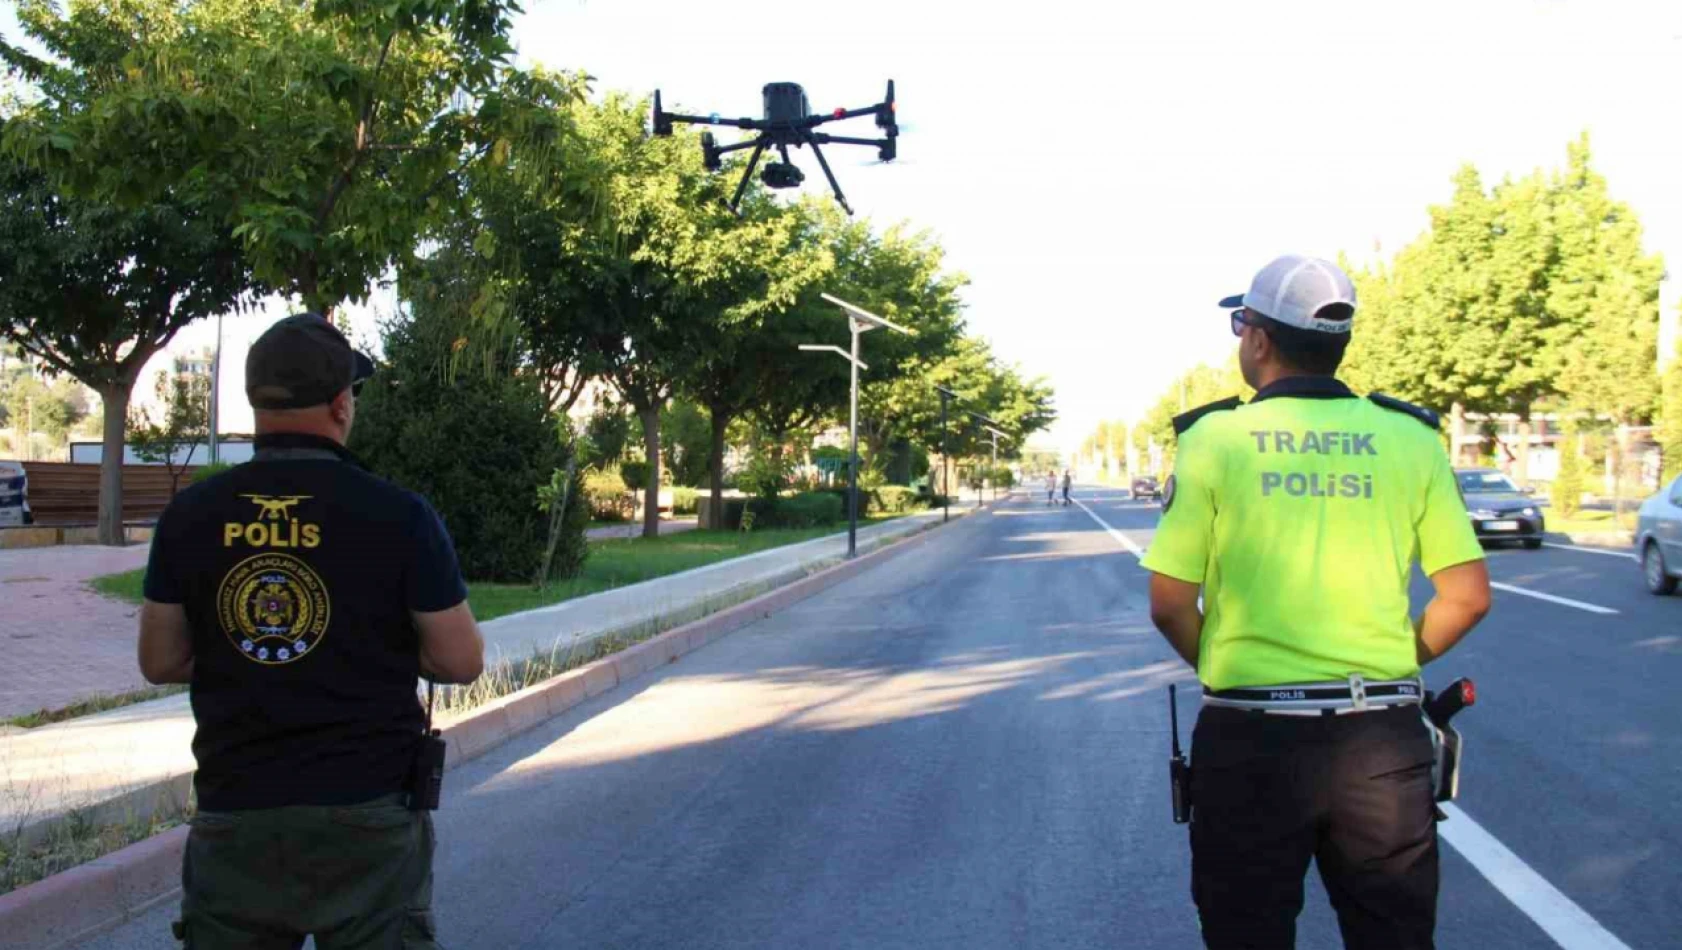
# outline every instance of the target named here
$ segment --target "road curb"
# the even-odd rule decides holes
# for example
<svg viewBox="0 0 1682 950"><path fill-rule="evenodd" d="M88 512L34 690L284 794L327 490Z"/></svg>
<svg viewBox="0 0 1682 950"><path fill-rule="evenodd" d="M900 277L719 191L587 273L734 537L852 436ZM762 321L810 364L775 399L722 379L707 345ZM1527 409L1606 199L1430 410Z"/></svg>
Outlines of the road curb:
<svg viewBox="0 0 1682 950"><path fill-rule="evenodd" d="M856 558L827 566L747 600L664 631L627 648L494 701L440 726L447 746L446 769L467 763L589 700L677 660L691 652L828 589L927 541L927 534L949 522L932 521L918 529L879 544ZM181 827L156 835L105 856L0 896L0 947L61 950L129 921L179 894L181 860L189 829ZM959 514L952 523L992 506L988 503Z"/></svg>
<svg viewBox="0 0 1682 950"><path fill-rule="evenodd" d="M1583 533L1559 533L1554 537L1563 537L1576 546L1614 549L1633 550L1634 536L1632 532L1585 532Z"/></svg>

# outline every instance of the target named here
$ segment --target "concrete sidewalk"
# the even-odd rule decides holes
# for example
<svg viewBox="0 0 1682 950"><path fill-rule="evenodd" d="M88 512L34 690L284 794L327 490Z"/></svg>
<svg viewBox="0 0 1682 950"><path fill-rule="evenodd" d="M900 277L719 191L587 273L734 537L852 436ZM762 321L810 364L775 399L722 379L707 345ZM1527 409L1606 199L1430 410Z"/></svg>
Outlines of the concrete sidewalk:
<svg viewBox="0 0 1682 950"><path fill-rule="evenodd" d="M144 566L150 545L141 544L122 548L89 545L21 550L0 550L0 647L6 659L0 666L0 718L57 708L100 694L124 692L145 686L135 661L136 606L102 596L87 586L91 579Z"/></svg>
<svg viewBox="0 0 1682 950"><path fill-rule="evenodd" d="M87 809L95 822L125 820L134 815L154 813L163 801L183 802L195 763L189 745L195 728L187 696L181 695L0 737L0 835L45 827L72 810ZM832 564L846 556L845 531L816 540L790 545L483 623L489 658L518 659L540 652L580 650L597 637L621 631L673 626L733 604ZM917 532L942 519L938 509L867 527L858 532L861 553ZM968 503L953 506L954 518L976 507Z"/></svg>

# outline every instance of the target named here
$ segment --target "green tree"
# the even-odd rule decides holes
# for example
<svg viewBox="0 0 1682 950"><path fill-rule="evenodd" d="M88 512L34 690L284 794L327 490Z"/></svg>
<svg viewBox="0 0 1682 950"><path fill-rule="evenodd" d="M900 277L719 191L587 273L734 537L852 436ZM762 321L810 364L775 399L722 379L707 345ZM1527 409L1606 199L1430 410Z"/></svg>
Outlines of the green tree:
<svg viewBox="0 0 1682 950"><path fill-rule="evenodd" d="M756 407L776 407L769 416L791 408L797 413L803 401L822 410L833 403L839 376L831 367L816 367L796 356L798 343L809 341L821 314L795 305L821 280L832 275L835 260L828 242L840 219L834 209L807 200L787 206L774 203L759 189L751 185L744 202L744 215L772 225L752 232L759 240L748 249L760 259L754 266L737 269L735 279L712 285L717 306L735 316L715 323L711 338L681 383L682 390L708 411L710 435L706 466L712 503L708 510L723 515L724 456L727 433L733 422Z"/></svg>
<svg viewBox="0 0 1682 950"><path fill-rule="evenodd" d="M62 441L87 412L81 392L70 380L62 378L48 382L26 372L13 380L6 390L5 407L8 419L27 450L31 434L41 434L55 444Z"/></svg>
<svg viewBox="0 0 1682 950"><path fill-rule="evenodd" d="M508 67L514 0L194 0L131 0L108 4L78 3L63 15L50 0L21 0L18 20L52 56L42 60L8 45L0 53L43 93L8 131L5 145L74 193L135 205L175 199L208 209L240 239L258 280L326 312L346 298L360 298L395 258L411 253L428 220L449 207L464 164L505 160L511 148L531 142L541 148L561 135L566 114L548 106L573 94L571 81Z"/></svg>
<svg viewBox="0 0 1682 950"><path fill-rule="evenodd" d="M173 198L131 208L84 200L63 192L41 173L0 154L0 262L0 334L52 371L75 377L100 395L104 412L98 524L100 543L123 544L121 464L131 390L147 361L192 321L234 308L251 282L232 232L203 206Z"/></svg>
<svg viewBox="0 0 1682 950"><path fill-rule="evenodd" d="M1172 425L1173 419L1182 412L1231 396L1249 397L1252 393L1244 383L1235 357L1221 368L1201 364L1182 374L1168 387L1133 429L1133 443L1138 455L1137 473L1151 473L1149 446L1153 444L1161 448L1163 469L1171 469L1178 440Z"/></svg>
<svg viewBox="0 0 1682 950"><path fill-rule="evenodd" d="M586 456L584 460L586 465L600 469L615 465L623 458L631 436L631 420L618 404L605 400L596 405L585 424Z"/></svg>
<svg viewBox="0 0 1682 950"><path fill-rule="evenodd" d="M1559 462L1556 476L1550 487L1550 499L1553 509L1565 518L1573 517L1580 509L1585 483L1584 461L1581 454L1582 438L1577 425L1573 420L1564 424L1558 444Z"/></svg>
<svg viewBox="0 0 1682 950"><path fill-rule="evenodd" d="M210 376L200 373L171 373L160 371L156 374L155 391L160 407L157 418L145 408L137 407L130 414L128 439L138 457L146 461L165 465L171 480L171 496L176 492L181 473L192 464L198 447L202 444L208 445L209 427Z"/></svg>
<svg viewBox="0 0 1682 950"><path fill-rule="evenodd" d="M711 425L705 412L693 402L683 399L675 399L666 408L661 421L661 430L663 434L663 464L673 485L691 487L699 486L707 477L711 437Z"/></svg>
<svg viewBox="0 0 1682 950"><path fill-rule="evenodd" d="M1659 422L1659 437L1663 462L1663 483L1682 474L1682 341L1679 341L1676 352L1669 361L1663 377L1663 399Z"/></svg>
<svg viewBox="0 0 1682 950"><path fill-rule="evenodd" d="M1643 252L1641 226L1630 207L1609 197L1606 180L1591 168L1587 135L1569 147L1567 167L1553 176L1550 198L1551 228L1557 249L1547 275L1547 307L1557 320L1551 336L1550 358L1557 374L1553 386L1569 405L1628 424L1652 418L1660 396L1657 372L1658 292L1664 269L1662 259Z"/></svg>
<svg viewBox="0 0 1682 950"><path fill-rule="evenodd" d="M1449 203L1431 208L1431 228L1387 265L1354 273L1361 305L1343 376L1360 391L1379 390L1444 411L1457 403L1470 412L1530 414L1540 401L1554 401L1625 423L1650 417L1656 406L1659 385L1654 374L1658 283L1663 263L1642 251L1640 225L1630 208L1610 198L1605 179L1593 170L1586 136L1568 147L1566 168L1550 174L1539 172L1486 189L1474 167L1459 170Z"/></svg>
<svg viewBox="0 0 1682 950"><path fill-rule="evenodd" d="M561 320L567 334L580 334L602 377L608 380L642 423L645 456L651 468L644 510L644 536L658 533L658 489L661 482L660 413L681 383L692 377L703 355L715 345L718 326L748 317L762 301L743 303L737 292L745 273L750 284L760 262L765 232L779 227L775 218L735 218L723 207L725 180L705 170L694 135L647 137L645 105L614 94L600 102L574 104L571 118L598 189L594 199L563 204L552 220L563 235L558 245L561 265L553 269L555 298L568 304L542 316L550 324L532 332L548 332Z"/></svg>
<svg viewBox="0 0 1682 950"><path fill-rule="evenodd" d="M445 255L420 272L411 267L402 286L408 311L384 328L384 364L362 390L350 446L371 470L427 497L439 511L455 542L464 573L472 579L527 583L538 573L550 537L551 521L536 504L540 487L553 485L556 471L564 467L568 450L538 379L518 371L513 349L485 335L470 308L478 289L462 277L455 261ZM556 543L563 552L579 542L568 535ZM569 516L561 527L570 533L577 525Z"/></svg>

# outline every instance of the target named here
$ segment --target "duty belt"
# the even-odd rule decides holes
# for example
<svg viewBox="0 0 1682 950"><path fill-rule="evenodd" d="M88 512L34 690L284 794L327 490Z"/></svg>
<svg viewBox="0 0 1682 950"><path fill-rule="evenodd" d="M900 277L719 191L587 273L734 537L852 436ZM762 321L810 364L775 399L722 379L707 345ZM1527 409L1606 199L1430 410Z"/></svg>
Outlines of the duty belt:
<svg viewBox="0 0 1682 950"><path fill-rule="evenodd" d="M1423 683L1417 679L1369 681L1359 674L1351 674L1346 683L1289 684L1254 688L1204 689L1204 705L1260 711L1271 714L1305 716L1328 716L1363 712L1377 708L1422 703L1424 696Z"/></svg>

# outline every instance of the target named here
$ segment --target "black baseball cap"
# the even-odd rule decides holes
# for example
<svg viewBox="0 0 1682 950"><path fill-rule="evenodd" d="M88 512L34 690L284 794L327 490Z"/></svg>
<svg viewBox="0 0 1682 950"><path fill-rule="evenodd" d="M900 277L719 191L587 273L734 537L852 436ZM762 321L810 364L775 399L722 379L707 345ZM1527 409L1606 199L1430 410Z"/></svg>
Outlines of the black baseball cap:
<svg viewBox="0 0 1682 950"><path fill-rule="evenodd" d="M296 409L325 404L332 401L340 392L369 378L374 373L374 364L369 357L353 348L345 336L327 320L318 314L307 312L282 319L265 331L252 345L246 361L246 390L249 402L256 409Z"/></svg>

